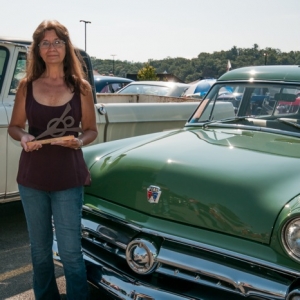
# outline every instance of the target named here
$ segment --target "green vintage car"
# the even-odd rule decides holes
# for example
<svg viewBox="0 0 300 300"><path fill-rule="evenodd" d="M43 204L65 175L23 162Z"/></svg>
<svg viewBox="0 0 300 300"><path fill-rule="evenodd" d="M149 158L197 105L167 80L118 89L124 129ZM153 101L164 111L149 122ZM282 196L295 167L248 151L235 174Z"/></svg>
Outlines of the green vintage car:
<svg viewBox="0 0 300 300"><path fill-rule="evenodd" d="M219 78L182 129L163 132L114 141L84 148L84 155L92 177L92 185L86 188L82 221L82 245L89 281L110 294L115 299L278 299L300 300L300 115L299 108L300 86L300 66L255 66L229 71ZM55 259L60 256L54 248Z"/></svg>

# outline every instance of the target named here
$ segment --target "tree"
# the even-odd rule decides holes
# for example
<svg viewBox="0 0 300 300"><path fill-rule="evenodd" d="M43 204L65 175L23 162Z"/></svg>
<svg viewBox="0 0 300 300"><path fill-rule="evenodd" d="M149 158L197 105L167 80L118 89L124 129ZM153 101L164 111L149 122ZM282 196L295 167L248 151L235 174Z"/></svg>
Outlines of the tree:
<svg viewBox="0 0 300 300"><path fill-rule="evenodd" d="M164 73L165 71L178 77L183 81L188 83L201 78L217 78L226 72L228 59L232 63L233 69L245 66L264 65L266 61L266 65L287 65L289 64L300 65L300 51L291 51L287 53L282 52L278 49L268 47L261 50L257 43L250 48L239 48L235 45L229 50L216 51L212 53L200 52L197 57L190 59L180 57L174 58L168 57L161 60L155 60L151 59L151 63L133 62L116 60L115 63L115 75L125 77L129 74L137 74L140 70L139 80L157 80L157 73ZM111 60L103 60L92 57L93 69L98 71L101 74L109 74L111 71Z"/></svg>
<svg viewBox="0 0 300 300"><path fill-rule="evenodd" d="M138 71L138 72L137 76L138 80L145 80L156 81L160 79L156 76L156 72L155 68L148 63L145 63L144 67Z"/></svg>

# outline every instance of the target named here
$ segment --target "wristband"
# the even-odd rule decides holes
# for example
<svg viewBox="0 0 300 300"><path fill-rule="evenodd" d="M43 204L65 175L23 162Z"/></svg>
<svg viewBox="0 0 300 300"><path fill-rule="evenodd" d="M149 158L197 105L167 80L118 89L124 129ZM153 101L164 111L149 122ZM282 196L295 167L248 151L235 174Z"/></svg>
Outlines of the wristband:
<svg viewBox="0 0 300 300"><path fill-rule="evenodd" d="M79 148L83 147L84 143L83 145L83 140L79 138L78 137L79 144L80 142Z"/></svg>
<svg viewBox="0 0 300 300"><path fill-rule="evenodd" d="M75 147L75 150L81 149L79 148L83 147L83 140L79 138L76 139L79 141L79 145L76 149Z"/></svg>

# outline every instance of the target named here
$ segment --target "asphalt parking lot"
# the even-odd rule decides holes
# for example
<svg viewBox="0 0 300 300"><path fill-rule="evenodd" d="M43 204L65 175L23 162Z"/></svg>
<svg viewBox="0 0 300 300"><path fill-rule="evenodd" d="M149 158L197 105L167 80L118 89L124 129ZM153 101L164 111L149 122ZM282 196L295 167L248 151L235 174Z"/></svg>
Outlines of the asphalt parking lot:
<svg viewBox="0 0 300 300"><path fill-rule="evenodd" d="M0 204L0 300L34 300L32 288L32 268L31 264L29 240L27 231L25 218L20 200L12 203ZM58 265L56 265L55 270L60 293L65 293L65 282L62 268ZM97 290L94 287L90 286L90 300L103 299L111 299L108 297L103 295Z"/></svg>

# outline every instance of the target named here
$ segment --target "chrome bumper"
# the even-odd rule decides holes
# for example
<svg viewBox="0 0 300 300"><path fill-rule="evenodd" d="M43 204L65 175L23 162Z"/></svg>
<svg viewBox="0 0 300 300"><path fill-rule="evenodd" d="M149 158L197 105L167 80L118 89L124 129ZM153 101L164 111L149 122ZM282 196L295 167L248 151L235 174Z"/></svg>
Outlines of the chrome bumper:
<svg viewBox="0 0 300 300"><path fill-rule="evenodd" d="M157 288L153 286L148 286L142 283L124 275L117 271L112 269L97 261L85 254L83 254L84 259L86 264L87 271L88 281L100 289L105 291L109 294L115 299L130 300L134 299L137 300L152 300L156 299L173 300L194 300L194 298L186 297L179 295L174 294L168 291L162 290ZM57 248L57 244L54 240L53 247L53 257L55 261L61 263ZM202 298L205 300L209 298Z"/></svg>
<svg viewBox="0 0 300 300"><path fill-rule="evenodd" d="M113 219L114 223L108 222L109 217L97 215L97 219L88 219L82 218L83 253L87 268L88 280L97 287L109 293L116 299L183 299L204 300L229 299L233 300L246 299L298 300L300 296L300 277L298 272L291 270L282 270L271 265L267 266L258 261L251 262L251 258L247 257L236 259L232 253L222 252L218 253L216 249L207 249L202 245L191 245L191 241L182 239L177 243L172 236L163 235L163 242L159 248L159 253L155 259L158 265L155 271L149 275L154 277L149 280L148 275L139 275L134 272L130 272L128 265L128 258L125 252L130 246L131 241L136 239L137 232L142 230L124 222ZM55 240L53 248L54 259L60 260ZM148 235L159 236L159 232L151 232L147 230Z"/></svg>
<svg viewBox="0 0 300 300"><path fill-rule="evenodd" d="M112 297L112 299L129 300L197 300L222 300L226 299L235 300L242 300L246 298L243 297L215 289L209 288L204 286L198 290L194 297L188 297L174 293L170 291L151 285L146 284L135 279L125 275L120 271L111 268L103 263L96 260L86 254L82 254L85 261L87 270L88 281L102 291L104 291ZM53 244L53 257L56 262L61 265L61 261L58 252L56 240ZM203 294L203 296L199 297L199 293ZM259 299L258 297L253 299ZM251 299L250 297L246 299Z"/></svg>

